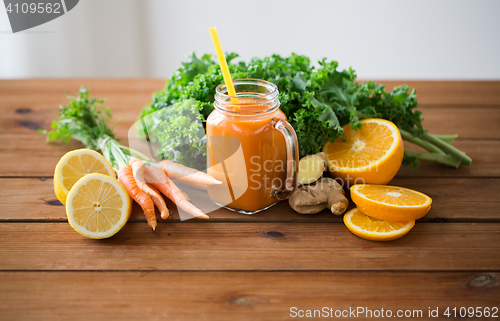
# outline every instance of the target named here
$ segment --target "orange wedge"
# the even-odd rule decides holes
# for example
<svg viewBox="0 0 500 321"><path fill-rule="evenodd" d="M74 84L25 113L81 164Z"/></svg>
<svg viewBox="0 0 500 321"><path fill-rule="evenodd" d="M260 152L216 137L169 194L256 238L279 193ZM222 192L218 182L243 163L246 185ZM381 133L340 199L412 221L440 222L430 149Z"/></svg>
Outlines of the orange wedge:
<svg viewBox="0 0 500 321"><path fill-rule="evenodd" d="M361 184L350 187L350 192L352 200L360 211L369 216L382 220L402 222L419 219L427 214L431 207L432 199L428 196L422 193L409 189L400 187L383 185L368 185Z"/></svg>
<svg viewBox="0 0 500 321"><path fill-rule="evenodd" d="M396 174L401 166L404 154L403 142L399 131L396 125L389 121L381 119L366 119L361 121L362 125L360 129L354 130L351 125L345 125L343 134L345 142L340 137L334 142L327 142L322 149L326 156L326 161L328 170L333 177L340 178L343 182L349 186L355 184L387 184Z"/></svg>
<svg viewBox="0 0 500 321"><path fill-rule="evenodd" d="M415 221L401 222L394 222L381 220L365 215L356 208L355 208L344 214L344 222L347 228L354 234L364 239L375 241L389 241L397 239L405 235L413 228Z"/></svg>

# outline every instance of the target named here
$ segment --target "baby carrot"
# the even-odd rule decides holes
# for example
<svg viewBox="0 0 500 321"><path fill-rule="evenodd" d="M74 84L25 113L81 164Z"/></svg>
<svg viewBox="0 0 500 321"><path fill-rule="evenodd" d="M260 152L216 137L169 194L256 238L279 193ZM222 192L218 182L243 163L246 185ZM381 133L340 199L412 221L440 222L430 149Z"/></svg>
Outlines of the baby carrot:
<svg viewBox="0 0 500 321"><path fill-rule="evenodd" d="M118 172L118 180L123 186L126 190L129 195L140 205L143 210L149 226L155 231L157 224L154 206L153 202L149 195L143 192L137 185L133 176L133 171L131 166L126 165L121 168Z"/></svg>
<svg viewBox="0 0 500 321"><path fill-rule="evenodd" d="M192 168L187 167L169 160L163 160L161 163L164 170L170 178L185 181L193 182L205 185L212 185L221 184L221 182L209 175L205 173Z"/></svg>
<svg viewBox="0 0 500 321"><path fill-rule="evenodd" d="M162 204L156 200L158 199L156 198L152 198L153 201L158 209L160 210L161 216L164 219L168 219L170 216L170 211L166 205L165 203L165 208L163 208L167 211L162 211L161 208L162 208ZM155 187L150 184L147 184L149 188L150 188L156 193L161 196L159 198L159 199L163 200L163 198L160 193Z"/></svg>
<svg viewBox="0 0 500 321"><path fill-rule="evenodd" d="M184 196L188 202L189 200L190 202L190 198L189 195L184 192L181 191Z"/></svg>
<svg viewBox="0 0 500 321"><path fill-rule="evenodd" d="M162 169L154 165L151 165L146 169L145 174L146 180L155 187L162 193L175 203L175 204L188 213L196 217L204 219L210 218L199 209L195 206L187 201L181 190L171 181Z"/></svg>
<svg viewBox="0 0 500 321"><path fill-rule="evenodd" d="M177 179L174 183L193 188L200 190L207 191L207 185L197 183L189 181Z"/></svg>
<svg viewBox="0 0 500 321"><path fill-rule="evenodd" d="M132 158L129 163L133 170L133 175L138 187L144 192L148 194L152 198L154 203L157 207L161 213L161 217L165 219L169 217L169 211L163 198L159 193L149 187L146 183L144 178L144 174L146 167L144 163L140 159L136 158Z"/></svg>

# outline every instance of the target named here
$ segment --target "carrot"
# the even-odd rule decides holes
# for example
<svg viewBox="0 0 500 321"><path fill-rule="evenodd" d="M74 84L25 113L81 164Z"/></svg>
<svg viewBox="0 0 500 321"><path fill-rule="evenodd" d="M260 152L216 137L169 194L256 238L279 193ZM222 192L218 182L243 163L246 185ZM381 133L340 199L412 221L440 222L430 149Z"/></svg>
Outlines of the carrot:
<svg viewBox="0 0 500 321"><path fill-rule="evenodd" d="M223 183L209 175L205 173L192 168L187 167L169 160L163 160L161 163L164 170L170 178L185 181L193 182L205 185L214 185L221 184Z"/></svg>
<svg viewBox="0 0 500 321"><path fill-rule="evenodd" d="M157 224L154 206L153 202L149 195L143 192L137 185L135 180L133 176L133 170L131 166L127 165L121 168L118 172L118 180L126 190L130 197L131 197L140 205L143 210L149 226L155 231Z"/></svg>
<svg viewBox="0 0 500 321"><path fill-rule="evenodd" d="M155 191L148 186L144 178L144 174L146 167L144 163L140 159L136 158L132 158L129 163L133 170L133 175L138 187L144 192L148 194L152 198L154 203L157 207L161 213L161 217L165 219L169 217L170 213L162 196L156 191Z"/></svg>
<svg viewBox="0 0 500 321"><path fill-rule="evenodd" d="M157 189L171 200L178 206L183 210L192 215L196 217L204 219L210 218L194 205L188 202L186 198L183 194L181 190L171 181L162 169L154 165L151 165L146 169L145 174L146 181L150 182L150 184L157 188Z"/></svg>
<svg viewBox="0 0 500 321"><path fill-rule="evenodd" d="M188 194L184 193L186 192L181 191L184 196L188 202L189 200L190 202L190 196L189 198Z"/></svg>
<svg viewBox="0 0 500 321"><path fill-rule="evenodd" d="M200 190L207 191L207 185L197 183L189 181L177 179L178 180L174 180L175 185L176 184L180 184L184 186L191 187Z"/></svg>
<svg viewBox="0 0 500 321"><path fill-rule="evenodd" d="M165 207L166 211L165 213L160 210L161 216L162 218L166 219L170 218L170 211L166 205L165 203ZM150 188L160 196L159 198L162 200L163 200L163 198L160 193L155 187L150 184L147 184L149 188ZM162 205L158 201L157 203L156 198L152 198L157 208L160 209Z"/></svg>

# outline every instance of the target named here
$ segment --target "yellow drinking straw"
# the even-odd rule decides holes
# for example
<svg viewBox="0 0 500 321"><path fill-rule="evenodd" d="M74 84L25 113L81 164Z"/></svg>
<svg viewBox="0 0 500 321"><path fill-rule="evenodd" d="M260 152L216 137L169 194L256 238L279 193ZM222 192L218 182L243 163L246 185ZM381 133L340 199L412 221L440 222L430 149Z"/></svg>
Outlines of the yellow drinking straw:
<svg viewBox="0 0 500 321"><path fill-rule="evenodd" d="M230 96L236 97L236 94L231 76L222 48L219 37L217 32L216 27L211 27L209 29L215 49L216 53L219 63L228 92ZM233 103L238 103L238 98L231 98ZM240 110L239 106L232 107L237 111Z"/></svg>

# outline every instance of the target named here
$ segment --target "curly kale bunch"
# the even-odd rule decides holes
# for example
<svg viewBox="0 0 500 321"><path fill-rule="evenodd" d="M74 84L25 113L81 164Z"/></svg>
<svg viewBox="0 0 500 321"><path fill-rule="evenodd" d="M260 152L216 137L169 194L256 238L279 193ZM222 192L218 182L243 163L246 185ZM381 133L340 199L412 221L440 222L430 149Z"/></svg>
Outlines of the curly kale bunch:
<svg viewBox="0 0 500 321"><path fill-rule="evenodd" d="M320 60L318 68L313 67L308 57L296 54L286 57L276 55L233 63L238 54L230 53L226 56L233 79L244 78L255 78L269 81L277 85L280 95L281 109L297 133L301 156L317 153L328 140L332 141L342 136L342 126L348 123L357 128L361 127L360 119L375 117L390 120L398 126L404 139L425 147L429 152L405 151L404 164L416 167L419 159L430 160L456 167L462 162L470 165L470 159L462 152L451 146L454 136L438 136L429 134L422 128L420 111L415 110L417 103L415 90L410 91L407 85L397 87L391 92L387 92L384 86L372 82L356 83L356 75L353 69L339 71L337 61ZM205 137L203 129L204 123L213 109L213 104L216 86L223 83L223 76L216 60L210 55L206 54L199 58L193 53L167 82L164 89L154 94L152 103L143 109L141 117L149 115L148 134L152 141L159 144L159 153L161 157L174 159L188 166L202 166L206 161ZM155 120L154 112L167 108L171 110L168 115L168 121Z"/></svg>

